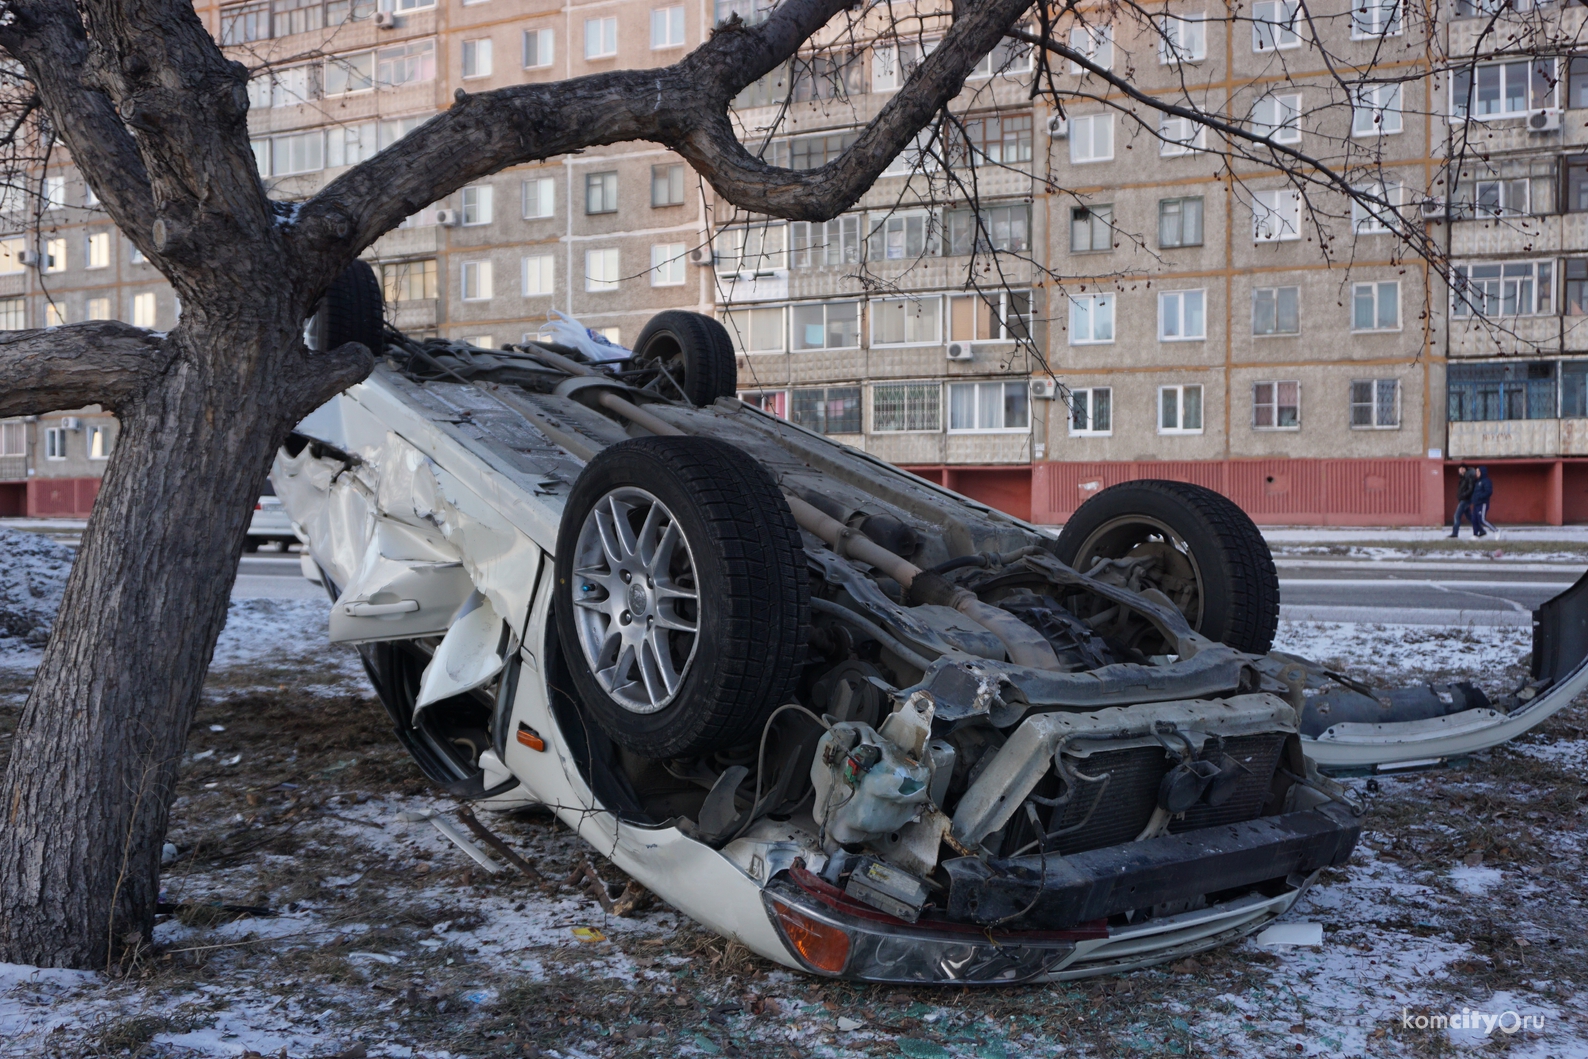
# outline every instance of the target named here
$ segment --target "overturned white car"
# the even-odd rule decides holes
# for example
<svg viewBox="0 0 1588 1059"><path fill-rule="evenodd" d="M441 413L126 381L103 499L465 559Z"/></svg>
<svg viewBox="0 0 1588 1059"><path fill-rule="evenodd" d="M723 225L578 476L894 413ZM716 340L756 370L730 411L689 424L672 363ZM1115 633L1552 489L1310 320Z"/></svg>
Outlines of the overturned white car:
<svg viewBox="0 0 1588 1059"><path fill-rule="evenodd" d="M1556 652L1535 651L1537 679L1501 705L1466 687L1379 692L1269 649L1279 609L1277 576L1260 534L1229 500L1180 482L1134 483L1101 493L1058 538L736 400L733 350L719 323L688 313L659 314L629 354L541 342L494 351L382 332L373 278L356 265L330 295L326 341L363 340L384 356L374 373L323 410L280 452L271 477L307 546L305 562L335 596L330 638L357 644L400 737L430 778L490 807L544 803L634 878L698 921L770 959L817 974L887 982L1005 983L1079 976L1173 959L1247 934L1291 907L1322 868L1345 862L1358 836L1360 808L1313 760L1348 766L1447 756L1506 738L1558 708L1582 687L1582 605L1568 599L1572 628L1553 622Z"/></svg>

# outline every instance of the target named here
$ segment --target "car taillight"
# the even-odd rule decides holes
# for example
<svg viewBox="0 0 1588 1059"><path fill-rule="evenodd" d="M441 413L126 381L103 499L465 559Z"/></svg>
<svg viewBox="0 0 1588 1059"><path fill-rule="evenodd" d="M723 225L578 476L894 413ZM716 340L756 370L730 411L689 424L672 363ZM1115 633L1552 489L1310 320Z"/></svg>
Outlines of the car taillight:
<svg viewBox="0 0 1588 1059"><path fill-rule="evenodd" d="M815 969L834 974L842 974L849 958L851 943L847 933L842 928L812 919L774 899L769 902L789 943L806 963Z"/></svg>
<svg viewBox="0 0 1588 1059"><path fill-rule="evenodd" d="M255 510L262 510L262 503L256 502Z"/></svg>

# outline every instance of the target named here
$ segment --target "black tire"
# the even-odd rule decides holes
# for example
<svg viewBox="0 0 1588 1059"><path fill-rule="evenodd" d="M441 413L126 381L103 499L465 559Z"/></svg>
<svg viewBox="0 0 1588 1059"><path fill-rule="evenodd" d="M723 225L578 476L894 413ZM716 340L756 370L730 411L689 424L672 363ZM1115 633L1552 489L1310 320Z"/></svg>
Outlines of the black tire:
<svg viewBox="0 0 1588 1059"><path fill-rule="evenodd" d="M792 697L802 668L809 624L808 582L799 531L771 475L754 458L723 442L691 435L626 440L601 451L578 477L565 508L557 543L555 624L579 700L591 719L618 744L647 758L683 758L757 739L770 711ZM598 676L584 642L600 640L607 652L629 614L634 636L651 637L629 610L608 618L608 602L645 596L635 581L621 597L600 582L621 576L603 550L583 568L605 567L599 573L575 574L581 539L593 511L609 497L642 491L665 507L688 547L684 559L690 564L694 593L694 635L653 630L665 639L678 681L675 692L659 701L627 705L613 694L644 695L637 679L616 687L625 672L621 663ZM648 623L662 616L666 600L638 598ZM671 616L689 621L689 603L682 599ZM632 531L640 517L638 507L625 516ZM615 684L610 695L602 680Z"/></svg>
<svg viewBox="0 0 1588 1059"><path fill-rule="evenodd" d="M328 351L349 342L362 343L377 357L384 352L384 306L380 282L372 267L364 260L354 260L334 281L317 307L309 329L312 337L312 347L319 351Z"/></svg>
<svg viewBox="0 0 1588 1059"><path fill-rule="evenodd" d="M682 397L695 407L704 407L725 396L735 396L737 392L737 364L731 339L721 322L701 314L679 310L658 313L647 322L633 348L636 360L640 365L653 364L666 369L666 376L659 371L651 387L666 397Z"/></svg>
<svg viewBox="0 0 1588 1059"><path fill-rule="evenodd" d="M1121 558L1132 549L1153 539L1162 539L1166 528L1182 544L1196 576L1197 590L1194 603L1167 591L1181 606L1193 628L1209 638L1250 653L1265 654L1271 649L1279 614L1279 584L1271 552L1253 521L1229 499L1204 487L1174 481L1140 480L1114 485L1085 502L1065 524L1054 551L1060 560L1084 573L1098 558Z"/></svg>

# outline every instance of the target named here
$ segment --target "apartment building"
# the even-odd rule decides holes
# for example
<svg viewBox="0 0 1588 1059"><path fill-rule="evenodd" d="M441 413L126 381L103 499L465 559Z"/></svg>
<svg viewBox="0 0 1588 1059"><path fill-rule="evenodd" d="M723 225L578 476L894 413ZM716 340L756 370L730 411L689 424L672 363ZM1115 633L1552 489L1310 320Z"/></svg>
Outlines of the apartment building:
<svg viewBox="0 0 1588 1059"><path fill-rule="evenodd" d="M398 327L496 345L532 334L555 309L627 343L657 310L682 307L719 315L735 338L744 399L1018 514L1056 523L1102 486L1137 476L1173 477L1214 486L1268 523L1427 524L1444 519L1454 459L1487 459L1499 485L1494 517L1522 521L1588 520L1588 336L1574 326L1587 309L1588 241L1572 217L1588 213L1588 70L1570 56L1481 58L1510 41L1478 3L1457 4L1437 33L1450 54L1480 57L1464 75L1438 71L1394 0L1319 8L1303 33L1292 0L1262 0L1236 16L1194 0L1175 0L1156 25L1087 20L1059 32L1141 92L1184 98L1352 172L1373 172L1393 218L1315 188L1303 196L1271 161L1219 157L1193 122L1132 116L1117 89L1065 62L1041 74L1064 90L1062 111L1032 89L1035 57L1012 39L983 61L952 108L956 120L923 134L848 213L823 224L746 216L718 200L675 155L645 144L628 144L504 171L420 211L371 249ZM674 61L728 15L764 18L764 0L538 3L527 0L255 0L197 7L229 52L253 68L250 126L261 172L277 197L302 197L447 106L455 93ZM734 110L746 143L776 164L813 169L843 151L947 29L940 16L894 12L892 22L850 24L741 94ZM168 328L181 308L68 172L47 175L39 223L0 242L0 327L111 317ZM14 422L0 441L0 481L93 478L88 431ZM1580 7L1506 13L1565 41L1581 30ZM1404 249L1405 224L1444 247L1454 265L1450 281ZM83 460L46 461L47 433Z"/></svg>

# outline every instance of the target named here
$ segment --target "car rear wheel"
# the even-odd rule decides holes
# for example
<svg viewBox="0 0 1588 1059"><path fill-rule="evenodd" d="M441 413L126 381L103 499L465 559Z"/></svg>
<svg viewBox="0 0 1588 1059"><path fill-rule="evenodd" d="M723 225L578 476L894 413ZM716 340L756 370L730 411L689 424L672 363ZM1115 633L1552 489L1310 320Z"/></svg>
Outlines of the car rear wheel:
<svg viewBox="0 0 1588 1059"><path fill-rule="evenodd" d="M753 458L724 442L698 437L647 437L615 444L596 455L574 485L560 525L556 561L555 625L580 699L590 718L618 744L650 759L689 756L753 740L771 710L794 694L809 624L808 587L800 538L789 509L768 472Z"/></svg>
<svg viewBox="0 0 1588 1059"><path fill-rule="evenodd" d="M654 369L654 376L644 381L643 386L669 398L682 399L697 407L704 407L725 396L734 396L737 391L737 365L731 339L721 322L701 314L679 310L661 312L647 322L634 346L635 361L639 366Z"/></svg>
<svg viewBox="0 0 1588 1059"><path fill-rule="evenodd" d="M346 343L355 342L365 345L373 355L379 356L384 350L384 306L380 282L372 267L366 261L354 260L334 281L318 305L306 328L306 339L311 348L317 351L328 351Z"/></svg>
<svg viewBox="0 0 1588 1059"><path fill-rule="evenodd" d="M1112 486L1082 504L1063 528L1055 549L1057 558L1081 572L1089 572L1100 559L1154 558L1147 581L1176 604L1194 630L1243 651L1260 654L1270 651L1279 614L1279 583L1270 550L1254 523L1236 504L1214 491L1188 483L1142 479Z"/></svg>

